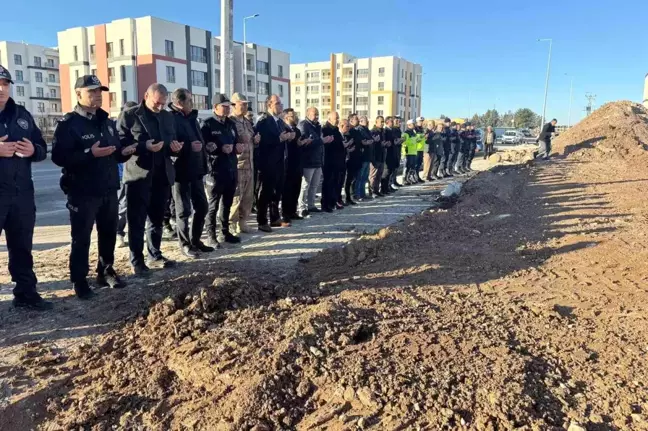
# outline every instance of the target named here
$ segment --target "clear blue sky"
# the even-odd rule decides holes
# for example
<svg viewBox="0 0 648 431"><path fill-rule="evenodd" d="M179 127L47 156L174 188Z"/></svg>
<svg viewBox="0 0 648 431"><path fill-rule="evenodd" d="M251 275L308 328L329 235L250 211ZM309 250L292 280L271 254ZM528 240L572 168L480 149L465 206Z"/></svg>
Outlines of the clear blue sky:
<svg viewBox="0 0 648 431"><path fill-rule="evenodd" d="M493 0L489 1L377 0L335 0L319 1L297 0L235 0L235 39L242 39L241 17L256 13L262 15L248 25L248 40L290 52L292 63L324 60L332 52L344 51L356 56L398 55L423 65L423 114L431 118L440 115L463 116L495 107L501 112L526 106L541 113L548 49L548 44L536 42L537 38L554 38L554 46L547 115L566 123L569 103L569 73L575 75L573 119L581 118L586 101L585 92L597 94L596 107L607 101L623 99L641 101L644 77L648 70L648 33L646 29L648 0L621 0L600 6L590 0L530 1ZM119 18L152 15L220 33L220 1L183 2L176 0L112 0L104 11L86 0L23 0L28 14L15 15L7 12L0 16L0 40L25 41L38 44L56 45L56 31L71 27L93 25ZM29 22L18 21L21 16L29 17Z"/></svg>

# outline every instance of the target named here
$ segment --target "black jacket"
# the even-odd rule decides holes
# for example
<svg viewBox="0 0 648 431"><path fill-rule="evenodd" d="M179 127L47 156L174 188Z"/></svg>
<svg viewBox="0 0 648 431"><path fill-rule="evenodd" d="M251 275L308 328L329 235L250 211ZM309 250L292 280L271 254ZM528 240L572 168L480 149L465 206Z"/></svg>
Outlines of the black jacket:
<svg viewBox="0 0 648 431"><path fill-rule="evenodd" d="M428 140L429 145L428 152L430 154L436 154L440 156L443 155L444 150L444 146L445 136L443 132L430 132Z"/></svg>
<svg viewBox="0 0 648 431"><path fill-rule="evenodd" d="M538 138L538 141L550 142L551 140L552 134L555 133L555 126L550 122L544 125L540 134Z"/></svg>
<svg viewBox="0 0 648 431"><path fill-rule="evenodd" d="M398 128L389 128L389 141L391 144L391 146L387 147L386 164L391 168L396 168L400 165L401 151L401 145L396 145L396 141L400 139L402 135L402 131Z"/></svg>
<svg viewBox="0 0 648 431"><path fill-rule="evenodd" d="M212 142L216 144L216 149L211 152L208 150L211 172L212 177L218 181L236 181L238 171L237 164L238 164L236 152L237 131L236 126L230 118L225 117L223 122L213 117L205 120L201 128L203 139L206 144ZM233 149L231 153L227 154L223 152L223 146L231 144Z"/></svg>
<svg viewBox="0 0 648 431"><path fill-rule="evenodd" d="M455 129L451 128L448 133L449 135L450 144L454 147L459 145L461 141L460 138L458 131Z"/></svg>
<svg viewBox="0 0 648 431"><path fill-rule="evenodd" d="M72 112L66 114L58 124L55 131L52 146L52 162L63 168L60 181L61 189L67 194L78 196L103 196L111 192L116 192L120 187L118 163L126 162L131 156L122 156L122 146L116 128L115 122L109 118L109 113L99 108L94 115L89 114L77 105ZM101 147L116 146L116 151L110 156L95 158L90 148L98 141Z"/></svg>
<svg viewBox="0 0 648 431"><path fill-rule="evenodd" d="M362 140L365 139L362 134L360 130L356 127L349 130L349 138L353 139L353 143L347 148L348 155L347 164L356 167L361 167L363 160L363 149ZM354 149L353 152L349 150Z"/></svg>
<svg viewBox="0 0 648 431"><path fill-rule="evenodd" d="M331 124L328 121L322 128L322 136L324 137L333 136L333 141L327 144L324 144L325 153L324 160L324 168L331 170L343 170L345 166L346 156L346 150L344 146L343 139L338 127Z"/></svg>
<svg viewBox="0 0 648 431"><path fill-rule="evenodd" d="M386 129L384 128L381 129L375 126L371 131L373 137L379 136L378 141L373 144L372 156L370 160L373 163L384 163L386 154L386 149L383 145L383 141L387 140L385 135Z"/></svg>
<svg viewBox="0 0 648 431"><path fill-rule="evenodd" d="M0 114L0 136L8 135L7 142L16 142L26 138L31 141L34 147L34 154L28 158L22 158L16 155L10 158L0 157L0 196L13 196L25 194L33 195L34 189L32 179L31 163L44 160L47 155L47 147L40 130L35 123L30 113L22 106L16 104L13 99L9 98L4 109Z"/></svg>
<svg viewBox="0 0 648 431"><path fill-rule="evenodd" d="M297 126L291 126L287 125L289 131L295 133L295 139L287 142L286 169L292 172L300 172L302 169L302 152L303 146L299 146L298 143L302 136L300 131Z"/></svg>
<svg viewBox="0 0 648 431"><path fill-rule="evenodd" d="M299 129L303 138L313 139L313 142L307 145L302 147L302 166L304 169L311 168L322 168L324 161L324 151L322 137L322 128L319 123L315 124L308 120L302 120L297 127Z"/></svg>
<svg viewBox="0 0 648 431"><path fill-rule="evenodd" d="M182 149L177 155L177 159L174 164L176 177L176 182L187 182L198 179L207 174L208 170L206 146L205 145L198 121L198 110L193 110L189 115L185 115L182 111L170 104L169 107L175 121L176 140L184 143ZM193 151L191 143L195 141L200 141L203 145L202 149L198 152Z"/></svg>
<svg viewBox="0 0 648 431"><path fill-rule="evenodd" d="M258 150L258 158L254 158L256 167L259 171L276 172L281 172L284 168L286 143L280 140L281 133L287 131L287 127L281 119L276 120L272 115L265 113L258 120L255 126L255 133L260 135L260 140Z"/></svg>
<svg viewBox="0 0 648 431"><path fill-rule="evenodd" d="M372 140L372 144L366 145L362 145L362 161L367 163L372 161L373 155L373 150L374 146L372 134L368 127L360 125L356 128L362 136L362 140Z"/></svg>
<svg viewBox="0 0 648 431"><path fill-rule="evenodd" d="M128 162L124 164L123 182L128 183L149 177L158 169L164 169L168 184L172 185L175 181L175 173L171 157L177 155L170 148L172 141L176 139L175 134L175 121L171 113L164 110L158 113L154 113L147 108L143 100L141 103L120 113L117 122L117 127L122 147L128 146L134 143L138 144L137 150ZM149 151L146 147L146 142L151 139L156 143L163 141L165 146L157 153Z"/></svg>

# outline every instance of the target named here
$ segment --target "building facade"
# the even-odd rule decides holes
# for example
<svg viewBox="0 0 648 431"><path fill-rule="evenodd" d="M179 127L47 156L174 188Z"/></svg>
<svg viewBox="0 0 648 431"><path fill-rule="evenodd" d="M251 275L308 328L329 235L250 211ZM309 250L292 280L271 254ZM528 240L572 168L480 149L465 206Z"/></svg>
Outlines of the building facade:
<svg viewBox="0 0 648 431"><path fill-rule="evenodd" d="M19 104L26 107L34 117L36 122L45 134L51 132L62 115L62 109L61 88L59 72L59 54L56 48L52 48L24 43L1 41L0 46L0 64L10 71L14 82L12 89L12 98Z"/></svg>
<svg viewBox="0 0 648 431"><path fill-rule="evenodd" d="M220 91L220 37L215 37L209 31L149 16L138 18L127 18L89 27L71 28L58 33L63 111L68 112L75 102L74 83L77 77L86 74L95 74L111 89L104 97L104 108L116 117L125 101L142 101L146 89L150 84L158 82L166 86L170 92L178 88L187 88L192 92L195 106L202 118L211 115L211 102L213 94ZM234 91L246 94L253 112L263 111L266 96L275 93L289 98L290 85L289 78L290 57L288 53L251 43L247 44L246 75L243 74L243 44L234 42Z"/></svg>
<svg viewBox="0 0 648 431"><path fill-rule="evenodd" d="M397 57L356 58L346 53L333 53L328 61L302 64L294 64L290 65L291 95L290 104L297 112L300 118L304 118L308 107L312 106L319 109L322 118L332 111L337 111L343 119L354 112L372 119L378 116L400 116L404 119L416 118L421 112L421 94L422 66Z"/></svg>

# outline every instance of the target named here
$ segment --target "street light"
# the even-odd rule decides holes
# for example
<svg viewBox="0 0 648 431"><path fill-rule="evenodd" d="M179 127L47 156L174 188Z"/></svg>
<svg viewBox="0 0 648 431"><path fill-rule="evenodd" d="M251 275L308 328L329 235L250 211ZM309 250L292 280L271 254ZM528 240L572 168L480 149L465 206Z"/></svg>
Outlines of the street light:
<svg viewBox="0 0 648 431"><path fill-rule="evenodd" d="M243 18L243 53L242 76L243 76L242 80L242 84L243 94L247 94L247 82L246 78L247 74L247 57L246 48L247 44L246 37L246 21L250 19L255 19L253 18L259 17L259 14L255 14Z"/></svg>
<svg viewBox="0 0 648 431"><path fill-rule="evenodd" d="M573 85L574 79L573 75L570 75L566 73L565 72L565 76L567 76L571 78L570 89L570 101L569 106L568 123L568 127L571 127L571 115L572 111L573 91Z"/></svg>
<svg viewBox="0 0 648 431"><path fill-rule="evenodd" d="M551 60L552 48L552 44L553 40L549 38L545 38L543 39L538 39L538 42L549 42L549 52L547 70L545 88L544 100L542 117L542 121L540 127L542 128L545 122L546 116L546 107L547 101L548 89L550 74Z"/></svg>

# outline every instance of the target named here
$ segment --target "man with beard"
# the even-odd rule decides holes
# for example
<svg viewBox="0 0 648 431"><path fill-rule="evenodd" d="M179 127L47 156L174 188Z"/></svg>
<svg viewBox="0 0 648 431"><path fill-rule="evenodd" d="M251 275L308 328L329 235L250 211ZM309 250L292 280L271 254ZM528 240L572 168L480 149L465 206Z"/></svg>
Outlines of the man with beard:
<svg viewBox="0 0 648 431"><path fill-rule="evenodd" d="M124 165L123 181L126 187L127 203L127 221L129 228L128 237L131 264L136 275L145 276L149 274L149 265L156 265L166 268L174 265L173 261L164 257L160 249L162 237L164 214L168 204L171 185L175 183L175 171L171 159L181 151L183 144L177 141L175 135L175 121L171 113L165 110L169 91L162 84L156 83L149 86L140 104L124 111L117 125L122 148L137 143L137 151ZM145 226L148 256L145 264L143 252Z"/></svg>
<svg viewBox="0 0 648 431"><path fill-rule="evenodd" d="M260 117L255 127L255 132L260 135L258 158L259 180L259 191L257 203L257 214L258 230L269 233L273 231L271 226L278 227L282 226L278 207L283 187L283 175L285 167L285 143L295 138L294 132L289 132L280 116L283 111L282 101L278 95L271 95L266 98L266 113ZM268 221L268 210L270 210L270 225Z"/></svg>
<svg viewBox="0 0 648 431"><path fill-rule="evenodd" d="M176 179L173 189L173 200L177 203L176 210L176 229L181 251L186 257L194 259L201 253L213 252L214 248L202 243L201 238L208 209L208 204L203 179L208 171L207 154L198 122L198 111L193 108L192 94L188 89L178 88L172 94L172 101L169 108L175 120L176 138L185 144L174 165L176 173ZM192 217L191 224L188 220Z"/></svg>
<svg viewBox="0 0 648 431"><path fill-rule="evenodd" d="M298 201L301 188L303 172L302 161L302 148L312 143L312 140L307 138L302 139L302 136L297 125L298 120L295 112L292 108L288 108L283 111L283 121L287 126L289 131L294 134L294 138L287 142L287 154L285 162L285 175L284 188L282 198L282 225L287 226L294 220L300 220L304 219L297 212Z"/></svg>
<svg viewBox="0 0 648 431"><path fill-rule="evenodd" d="M371 194L376 197L382 197L384 196L380 191L380 182L382 178L382 174L384 169L384 164L386 153L386 148L387 142L385 139L384 120L384 116L378 116L375 121L375 125L371 132L373 139L374 139L369 181Z"/></svg>
<svg viewBox="0 0 648 431"><path fill-rule="evenodd" d="M234 93L230 102L234 104L233 113L230 118L235 125L237 132L237 182L235 193L230 216L230 225L235 232L246 233L251 233L247 221L251 213L254 199L254 182L253 178L254 170L254 145L259 143L260 137L257 133L255 137L253 126L247 117L248 112L248 102L245 96L238 93Z"/></svg>
<svg viewBox="0 0 648 431"><path fill-rule="evenodd" d="M338 190L340 173L344 174L346 153L343 142L342 137L338 128L339 117L338 113L333 111L328 115L328 119L326 123L322 128L322 135L324 139L330 137L333 139L324 145L325 150L323 172L322 196L321 203L322 211L331 213L334 209L342 210L345 206L338 201Z"/></svg>
<svg viewBox="0 0 648 431"><path fill-rule="evenodd" d="M324 163L324 141L322 137L322 128L319 122L319 112L317 108L311 107L307 111L307 118L298 124L298 128L301 134L302 138L307 139L311 142L302 148L301 156L303 171L303 180L299 197L299 209L301 217L305 217L312 213L317 213L322 211L315 207L315 200L316 192L321 180L323 161ZM331 141L333 137L326 137L327 144Z"/></svg>
<svg viewBox="0 0 648 431"><path fill-rule="evenodd" d="M208 241L208 246L218 248L220 242L216 232L217 228L217 218L222 199L222 206L220 214L221 230L221 239L226 242L232 244L240 243L240 238L232 234L230 230L230 214L238 178L238 168L237 151L242 150L241 145L237 145L238 136L235 123L229 118L231 102L224 94L215 94L213 98L213 116L204 121L201 131L206 147L211 167L211 171L206 181L209 196L206 226Z"/></svg>

